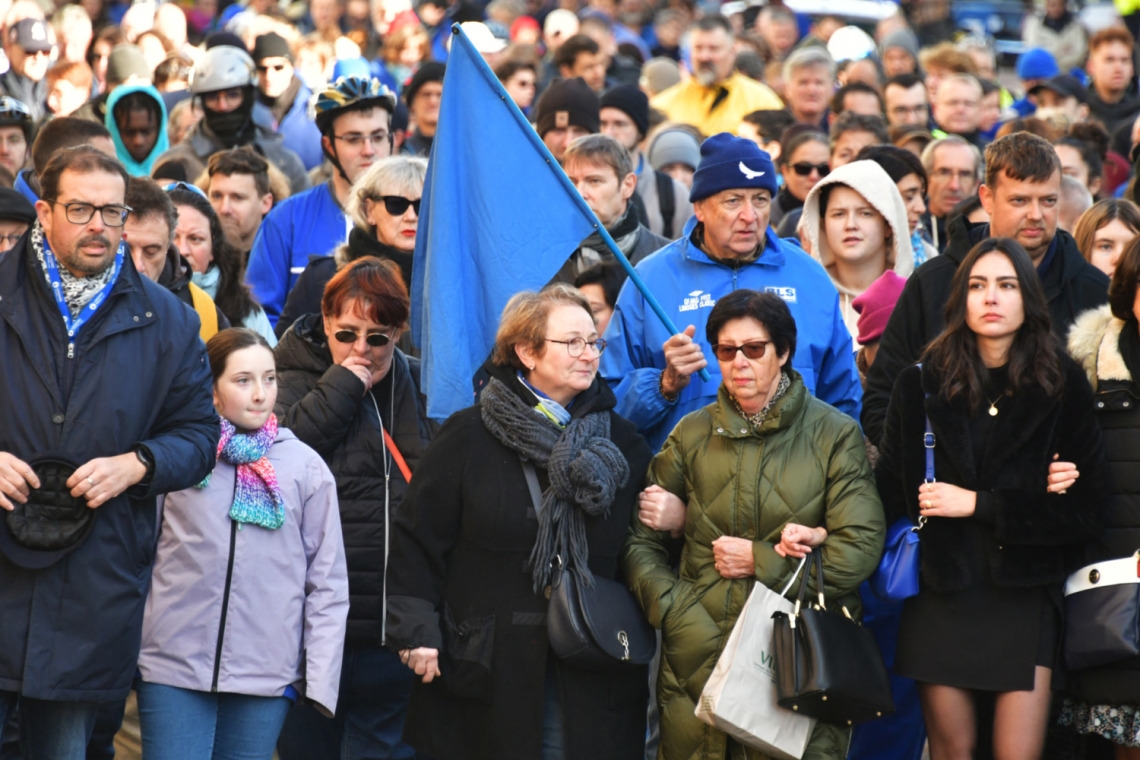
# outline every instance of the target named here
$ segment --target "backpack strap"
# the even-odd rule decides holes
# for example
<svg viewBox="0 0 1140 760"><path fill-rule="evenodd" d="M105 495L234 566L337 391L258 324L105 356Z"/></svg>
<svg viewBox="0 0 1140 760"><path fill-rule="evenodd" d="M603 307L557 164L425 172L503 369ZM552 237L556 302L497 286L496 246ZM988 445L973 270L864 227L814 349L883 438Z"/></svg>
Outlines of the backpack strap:
<svg viewBox="0 0 1140 760"><path fill-rule="evenodd" d="M217 311L214 303L208 294L192 282L188 286L194 308L200 319L200 336L204 343L214 336L218 331L218 324Z"/></svg>
<svg viewBox="0 0 1140 760"><path fill-rule="evenodd" d="M675 192L672 178L667 174L654 169L660 208L663 220L663 236L669 239L674 239L673 225L676 208Z"/></svg>

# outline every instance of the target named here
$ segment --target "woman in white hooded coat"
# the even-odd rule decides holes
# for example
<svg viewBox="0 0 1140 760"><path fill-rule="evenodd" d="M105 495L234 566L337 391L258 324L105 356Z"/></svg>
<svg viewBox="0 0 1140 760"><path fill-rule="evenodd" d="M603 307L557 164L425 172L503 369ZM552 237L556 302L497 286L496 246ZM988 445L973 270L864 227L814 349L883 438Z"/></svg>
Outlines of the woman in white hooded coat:
<svg viewBox="0 0 1140 760"><path fill-rule="evenodd" d="M852 307L852 302L889 268L905 279L914 270L914 258L906 207L895 183L879 164L873 161L861 160L844 165L832 172L812 189L806 199L800 225L801 234L813 257L822 263L839 293L841 312L852 336L858 335L857 323L859 315ZM853 347L858 347L853 336Z"/></svg>

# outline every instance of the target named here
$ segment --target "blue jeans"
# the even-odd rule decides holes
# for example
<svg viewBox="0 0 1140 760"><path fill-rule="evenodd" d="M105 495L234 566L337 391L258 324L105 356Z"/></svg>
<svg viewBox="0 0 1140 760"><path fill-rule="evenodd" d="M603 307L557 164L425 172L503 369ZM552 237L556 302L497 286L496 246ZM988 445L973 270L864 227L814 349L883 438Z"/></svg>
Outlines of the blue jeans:
<svg viewBox="0 0 1140 760"><path fill-rule="evenodd" d="M150 760L270 760L291 702L287 697L263 697L223 693L202 692L140 681L136 686L144 757Z"/></svg>
<svg viewBox="0 0 1140 760"><path fill-rule="evenodd" d="M19 696L19 718L20 748L24 760L84 760L88 741L94 728L96 717L102 705L97 702L63 701L48 701ZM11 692L0 692L0 735L9 712L16 706L18 695Z"/></svg>
<svg viewBox="0 0 1140 760"><path fill-rule="evenodd" d="M385 648L347 645L345 649L336 715L335 719L324 718L310 705L300 705L291 711L278 743L280 760L410 760L416 757L416 751L401 739L414 674L399 659L398 655Z"/></svg>

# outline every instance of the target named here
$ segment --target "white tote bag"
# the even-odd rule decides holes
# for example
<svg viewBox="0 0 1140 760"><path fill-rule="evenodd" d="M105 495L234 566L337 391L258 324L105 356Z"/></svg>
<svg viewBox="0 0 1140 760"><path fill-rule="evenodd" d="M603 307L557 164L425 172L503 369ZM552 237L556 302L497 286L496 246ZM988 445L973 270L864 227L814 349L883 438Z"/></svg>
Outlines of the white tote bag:
<svg viewBox="0 0 1140 760"><path fill-rule="evenodd" d="M816 720L777 706L774 655L772 649L774 625L772 614L779 611L791 614L795 605L784 597L804 567L806 556L780 595L760 583L756 583L730 635L725 648L703 690L695 711L697 717L746 745L760 750L769 755L786 760L801 760Z"/></svg>

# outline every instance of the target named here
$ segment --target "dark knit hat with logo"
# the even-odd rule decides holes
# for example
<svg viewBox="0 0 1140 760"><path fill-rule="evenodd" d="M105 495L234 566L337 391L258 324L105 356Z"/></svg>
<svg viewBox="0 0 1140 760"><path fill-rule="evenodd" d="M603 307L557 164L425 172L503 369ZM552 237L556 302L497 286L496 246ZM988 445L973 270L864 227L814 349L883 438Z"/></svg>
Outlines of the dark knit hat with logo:
<svg viewBox="0 0 1140 760"><path fill-rule="evenodd" d="M773 197L777 190L776 171L770 156L750 140L725 133L720 133L705 140L701 146L701 160L694 175L689 199L694 202L710 197L725 190L750 188L767 189Z"/></svg>
<svg viewBox="0 0 1140 760"><path fill-rule="evenodd" d="M628 115L637 127L642 138L649 132L649 103L647 95L637 87L630 85L621 85L612 88L603 94L600 101L600 108L610 107L621 111Z"/></svg>
<svg viewBox="0 0 1140 760"><path fill-rule="evenodd" d="M577 126L591 133L597 133L600 128L600 104L597 96L580 77L567 80L559 80L552 83L542 95L537 103L535 115L536 130L541 138L552 129L564 129L570 126Z"/></svg>

